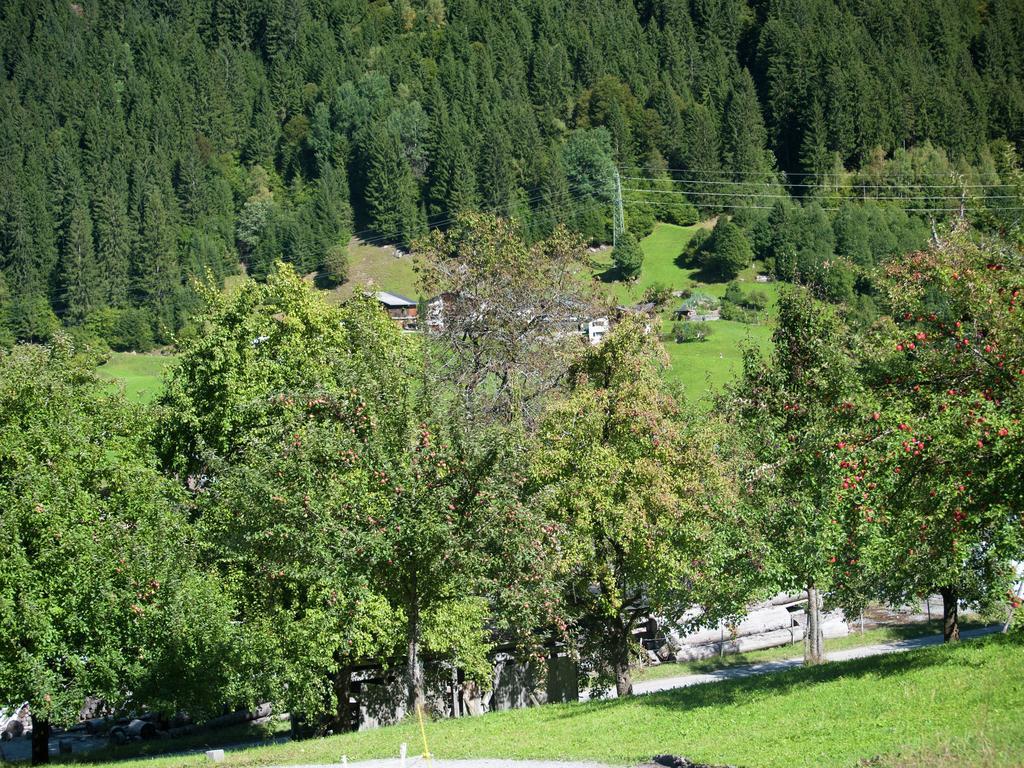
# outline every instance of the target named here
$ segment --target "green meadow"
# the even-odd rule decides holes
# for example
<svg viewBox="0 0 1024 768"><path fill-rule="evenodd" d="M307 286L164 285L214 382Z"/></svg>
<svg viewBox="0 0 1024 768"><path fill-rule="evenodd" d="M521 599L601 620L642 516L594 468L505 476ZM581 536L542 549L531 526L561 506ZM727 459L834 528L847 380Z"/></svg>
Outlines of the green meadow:
<svg viewBox="0 0 1024 768"><path fill-rule="evenodd" d="M741 368L743 349L749 346L765 352L771 348L771 323L749 324L723 320L709 323L711 333L706 341L679 344L670 338L672 312L683 302L674 298L660 310L663 339L670 363L666 373L667 379L680 385L688 403L703 408L709 407L711 395L734 377ZM628 283L619 280L611 262L610 251L604 251L593 261L594 277L600 287L620 303L630 304L639 302L650 287L660 285L675 290L689 289L717 297L724 295L726 283L706 280L699 270L680 266L679 256L698 229L710 227L713 222L704 222L696 225L685 227L661 223L641 243L645 256L639 279ZM769 296L768 322L774 314L779 287L777 283L756 283L757 264L740 273L738 280L744 291L760 290Z"/></svg>
<svg viewBox="0 0 1024 768"><path fill-rule="evenodd" d="M1018 767L1024 760L1024 730L1019 717L1024 708L1024 648L1020 637L997 636L987 639L738 679L620 700L546 706L489 714L482 717L429 722L424 729L431 754L437 758L501 758L599 761L614 766L634 766L655 754L672 753L703 762L758 768L853 768L866 765L895 768L929 768L933 766ZM321 739L258 746L227 753L226 766L282 766L292 764L338 764L344 754L349 760L396 757L401 743L407 743L415 756L423 750L418 725L411 723ZM115 763L123 768L162 768L207 765L204 755L178 755ZM105 766L118 752L109 751L82 760ZM157 741L118 754L136 756L160 748Z"/></svg>
<svg viewBox="0 0 1024 768"><path fill-rule="evenodd" d="M174 359L174 355L113 352L107 361L98 367L97 372L100 377L109 380L124 389L125 395L129 400L136 402L152 402L162 391L162 378L164 370Z"/></svg>
<svg viewBox="0 0 1024 768"><path fill-rule="evenodd" d="M710 338L702 342L676 343L670 337L672 312L682 301L673 298L660 312L662 334L670 362L666 372L667 379L681 385L686 401L700 408L709 408L711 395L734 377L740 367L743 349L749 345L763 351L770 349L771 328L769 324L749 324L727 321L712 322ZM725 291L725 282L705 282L698 270L680 267L676 260L695 232L711 224L706 222L688 227L660 223L641 243L646 255L640 278L630 283L617 280L611 265L610 250L604 249L593 259L590 272L598 287L617 302L631 304L640 301L647 289L655 285L664 285L674 290L693 289L719 298ZM407 254L397 256L393 248L373 246L354 240L348 246L351 260L349 280L341 286L324 292L329 301L339 302L349 297L358 285L372 290L386 290L417 298L418 292L413 257ZM129 400L150 402L161 392L163 371L174 356L157 354L113 353L108 361L98 369L100 376L122 383ZM739 281L745 290L760 290L768 294L771 302L767 314L771 319L778 294L778 283L755 284L756 266L740 274ZM231 287L237 286L246 278L239 276L231 279Z"/></svg>

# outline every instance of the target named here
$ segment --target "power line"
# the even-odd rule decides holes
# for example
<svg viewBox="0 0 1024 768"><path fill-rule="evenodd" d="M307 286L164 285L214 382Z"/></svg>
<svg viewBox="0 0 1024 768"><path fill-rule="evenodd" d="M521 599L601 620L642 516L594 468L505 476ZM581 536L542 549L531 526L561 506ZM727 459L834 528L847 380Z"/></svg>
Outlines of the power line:
<svg viewBox="0 0 1024 768"><path fill-rule="evenodd" d="M624 188L623 192L632 192L646 194L673 195L678 196L700 196L740 198L778 199L792 199L792 196L784 193L750 192L719 192L684 190L665 190L630 188ZM961 200L961 195L928 195L890 196L873 195L862 198L853 196L850 200L893 201L913 202L922 201ZM1005 199L1017 200L1021 198L1012 194L1003 196L990 196L983 199Z"/></svg>
<svg viewBox="0 0 1024 768"><path fill-rule="evenodd" d="M953 185L913 184L894 183L889 184L879 183L870 184L862 183L840 184L806 184L802 183L798 186L813 189L841 190L857 191L865 189L950 189L957 190L970 189L1015 188L1013 184L975 184ZM767 187L778 186L778 180L757 182L753 181L710 179L638 176L621 176L626 180L658 183L715 185L720 186L743 185L763 185Z"/></svg>
<svg viewBox="0 0 1024 768"><path fill-rule="evenodd" d="M909 212L931 213L950 212L958 212L962 209L958 206L956 207L926 207L902 208L900 209ZM992 207L986 206L986 210L994 212L1015 212L1024 211L1024 206L1020 207ZM635 205L660 207L665 204L655 201L650 201L632 200L625 203L630 206ZM744 204L736 207L741 209L772 210L775 206ZM822 210L828 212L839 212L841 209L837 207L822 207Z"/></svg>
<svg viewBox="0 0 1024 768"><path fill-rule="evenodd" d="M768 171L701 170L690 168L668 168L661 169L673 173L698 174L717 176L755 176L777 180L781 177L818 178L834 179L841 178L852 178L855 172L844 171L837 173L805 172L787 172L778 170ZM930 173L921 175L920 178L939 178L948 179L951 173ZM991 185L994 186L1016 186L1018 182L1006 182ZM628 173L636 167L620 165L621 169ZM950 188L960 188L961 184L949 184Z"/></svg>

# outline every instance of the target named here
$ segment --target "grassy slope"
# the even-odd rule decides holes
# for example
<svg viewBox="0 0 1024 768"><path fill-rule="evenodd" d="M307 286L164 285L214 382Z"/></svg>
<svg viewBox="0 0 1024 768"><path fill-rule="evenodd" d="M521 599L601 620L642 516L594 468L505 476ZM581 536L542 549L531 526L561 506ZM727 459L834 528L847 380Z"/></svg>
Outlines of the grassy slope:
<svg viewBox="0 0 1024 768"><path fill-rule="evenodd" d="M771 344L769 326L720 321L715 323L711 337L706 342L683 344L668 342L666 346L671 363L666 376L681 385L688 400L707 406L706 394L729 380L738 368L743 346L748 343L764 350ZM688 227L660 224L642 243L646 256L642 273L636 282L600 281L600 287L622 304L639 301L646 288L659 282L674 289L695 288L718 297L724 292L725 283L701 283L695 270L679 268L675 260L694 233L707 223ZM350 245L350 279L344 285L324 292L328 300L339 302L350 296L357 287L394 291L416 299L419 294L413 258L408 255L397 257L393 248L372 246L353 239ZM123 380L128 397L141 401L150 401L160 392L162 371L169 360L168 356L116 354L99 370L102 376ZM610 264L610 251L606 249L593 259L597 275L607 274ZM664 333L670 331L671 313L678 301L665 306L662 315ZM753 288L755 271L752 267L740 276L740 282ZM773 303L777 295L776 284L756 286L768 293ZM235 287L245 280L244 274L229 278L227 288Z"/></svg>
<svg viewBox="0 0 1024 768"><path fill-rule="evenodd" d="M122 353L111 353L110 359L96 370L99 376L123 385L126 397L130 400L138 402L150 402L158 396L162 389L162 374L167 365L175 358L171 355Z"/></svg>
<svg viewBox="0 0 1024 768"><path fill-rule="evenodd" d="M384 290L400 294L414 299L418 298L417 276L414 270L414 258L408 254L397 256L394 247L380 247L366 244L354 239L349 244L349 278L345 284L326 292L329 299L338 302L348 298L357 287L365 287L376 291Z"/></svg>
<svg viewBox="0 0 1024 768"><path fill-rule="evenodd" d="M764 351L770 347L771 328L766 324L753 325L727 321L712 322L712 333L708 341L680 344L670 341L665 344L670 360L670 367L666 373L668 379L681 385L688 401L707 408L707 396L732 378L739 369L744 346L751 345ZM703 283L697 270L679 268L676 259L695 232L709 223L685 227L658 223L653 232L641 241L645 256L641 276L633 283L609 281L610 255L606 252L595 263L597 276L602 285L617 301L631 303L639 301L648 287L655 284L668 285L672 290L693 289L719 297L725 292L725 282ZM778 284L755 284L756 269L749 268L737 278L745 290L753 290L755 286L769 295L772 313L778 293ZM663 333L668 333L671 326L671 313L681 301L673 299L661 312Z"/></svg>
<svg viewBox="0 0 1024 768"><path fill-rule="evenodd" d="M886 758L872 765L929 766L933 765L1020 766L1024 757L1024 730L1018 717L1024 706L1024 650L1021 639L999 638L795 670L764 677L747 678L616 701L549 706L427 724L430 751L437 757L458 758L489 757L598 760L614 765L634 765L658 753L682 754L697 760L763 768L852 768L860 760L882 754ZM351 759L395 756L400 742L408 742L413 753L420 752L418 727L410 724L366 732L229 753L227 765L286 765L290 763L337 763L343 753ZM162 767L204 764L205 758L176 756L119 765ZM958 758L950 762L938 762L934 756L947 753Z"/></svg>

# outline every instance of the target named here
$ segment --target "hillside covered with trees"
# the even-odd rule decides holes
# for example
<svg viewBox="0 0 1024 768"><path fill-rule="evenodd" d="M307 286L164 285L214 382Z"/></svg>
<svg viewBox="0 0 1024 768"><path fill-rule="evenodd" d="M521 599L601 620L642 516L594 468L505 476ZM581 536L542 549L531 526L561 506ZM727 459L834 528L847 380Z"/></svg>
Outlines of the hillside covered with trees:
<svg viewBox="0 0 1024 768"><path fill-rule="evenodd" d="M5 342L48 339L60 323L125 350L170 342L198 305L192 278L217 282L240 268L261 279L277 258L342 281L350 235L405 245L464 211L479 209L517 218L528 241L543 238L562 222L592 241L608 240L613 170L620 169L629 228L642 231L655 219L691 224L700 215L743 210L755 253L787 279L806 278L833 255L853 266L824 295L850 300L859 267L927 235L923 222L979 196L982 222L1019 237L1020 178L1012 145L1024 139L1024 1L915 0L899 4L822 0L516 0L165 0L93 2L5 0L0 11L0 336ZM802 221L816 239L809 266L784 242ZM878 205L852 206L870 196Z"/></svg>

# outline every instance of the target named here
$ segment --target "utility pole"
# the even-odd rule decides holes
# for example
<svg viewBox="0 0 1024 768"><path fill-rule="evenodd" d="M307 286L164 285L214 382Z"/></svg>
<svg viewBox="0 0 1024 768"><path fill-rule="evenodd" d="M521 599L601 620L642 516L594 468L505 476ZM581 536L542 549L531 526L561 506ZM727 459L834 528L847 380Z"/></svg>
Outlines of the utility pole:
<svg viewBox="0 0 1024 768"><path fill-rule="evenodd" d="M617 167L614 172L615 192L613 207L613 247L617 247L619 237L625 231L624 212L622 198L621 179Z"/></svg>

